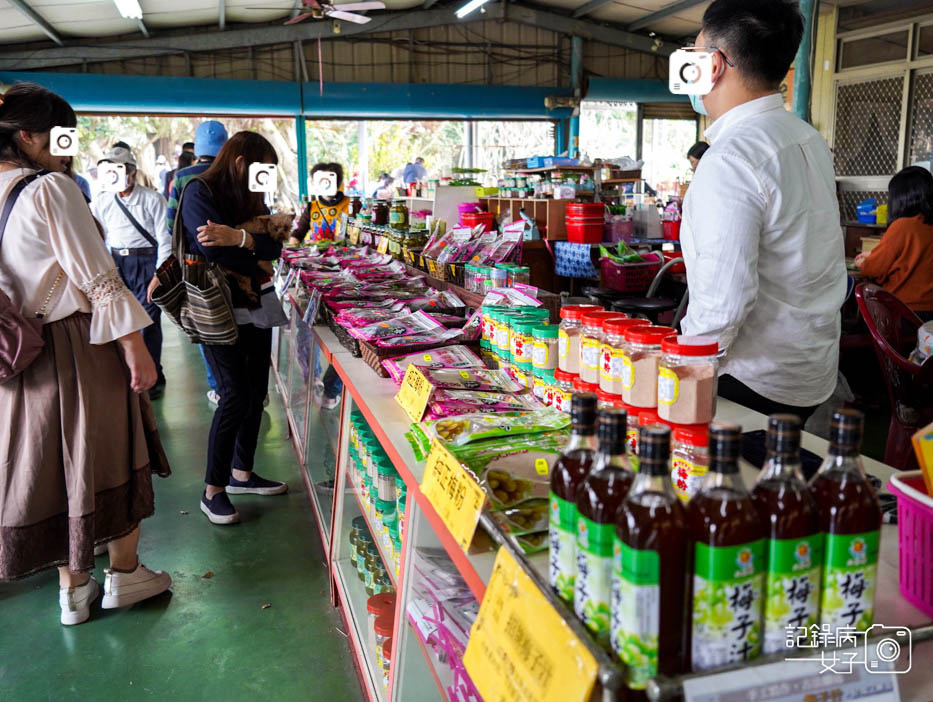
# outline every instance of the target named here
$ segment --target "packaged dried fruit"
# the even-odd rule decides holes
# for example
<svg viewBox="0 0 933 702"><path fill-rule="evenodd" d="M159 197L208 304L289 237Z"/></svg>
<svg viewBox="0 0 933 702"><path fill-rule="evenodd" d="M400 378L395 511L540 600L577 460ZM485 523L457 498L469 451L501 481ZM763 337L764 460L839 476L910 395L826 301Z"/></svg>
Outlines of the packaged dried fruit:
<svg viewBox="0 0 933 702"><path fill-rule="evenodd" d="M549 501L545 498L527 500L516 507L491 511L493 518L497 520L502 527L510 533L517 536L539 532L547 532L549 516Z"/></svg>
<svg viewBox="0 0 933 702"><path fill-rule="evenodd" d="M438 409L460 409L465 408L483 412L518 411L542 409L543 407L534 397L528 394L517 395L504 393L464 391L442 389L435 391L432 400L432 406L436 404Z"/></svg>
<svg viewBox="0 0 933 702"><path fill-rule="evenodd" d="M410 346L415 346L420 345L427 346L443 344L462 335L460 329L446 329L442 328L417 334L400 336L384 339L377 339L373 342L376 347L389 349Z"/></svg>

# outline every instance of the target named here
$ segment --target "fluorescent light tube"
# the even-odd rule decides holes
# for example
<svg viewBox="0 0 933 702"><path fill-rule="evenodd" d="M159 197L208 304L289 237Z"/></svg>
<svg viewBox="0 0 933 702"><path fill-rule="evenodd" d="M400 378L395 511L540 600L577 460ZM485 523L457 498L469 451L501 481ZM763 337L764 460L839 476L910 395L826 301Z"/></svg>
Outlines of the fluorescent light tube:
<svg viewBox="0 0 933 702"><path fill-rule="evenodd" d="M143 17L143 13L138 0L113 0L120 14L124 18L141 20Z"/></svg>
<svg viewBox="0 0 933 702"><path fill-rule="evenodd" d="M470 0L469 2L457 10L455 14L458 18L462 18L466 16L484 5L491 0Z"/></svg>

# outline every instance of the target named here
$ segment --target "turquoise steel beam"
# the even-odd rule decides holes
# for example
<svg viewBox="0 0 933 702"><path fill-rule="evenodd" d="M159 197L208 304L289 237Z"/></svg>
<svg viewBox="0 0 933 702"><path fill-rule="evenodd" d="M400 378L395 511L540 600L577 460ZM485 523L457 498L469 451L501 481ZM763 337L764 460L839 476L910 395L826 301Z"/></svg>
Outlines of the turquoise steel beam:
<svg viewBox="0 0 933 702"><path fill-rule="evenodd" d="M308 182L309 176L308 169L307 146L306 121L305 116L297 116L295 120L297 159L299 197L303 202L308 193Z"/></svg>
<svg viewBox="0 0 933 702"><path fill-rule="evenodd" d="M571 39L571 54L570 77L572 95L576 97L582 97L583 68L583 38L574 35ZM570 118L569 123L568 155L572 158L577 156L579 149L580 123L578 107Z"/></svg>
<svg viewBox="0 0 933 702"><path fill-rule="evenodd" d="M804 22L804 30L802 38L795 60L795 66L793 92L793 110L801 120L810 121L811 84L812 74L811 59L813 35L818 21L818 3L813 0L800 0L799 6Z"/></svg>

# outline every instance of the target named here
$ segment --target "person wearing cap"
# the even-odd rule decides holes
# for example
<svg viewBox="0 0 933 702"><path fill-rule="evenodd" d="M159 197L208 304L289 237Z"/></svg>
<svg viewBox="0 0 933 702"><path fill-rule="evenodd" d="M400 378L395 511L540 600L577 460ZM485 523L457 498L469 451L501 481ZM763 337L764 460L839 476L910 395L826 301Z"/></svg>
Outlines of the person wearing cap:
<svg viewBox="0 0 933 702"><path fill-rule="evenodd" d="M228 139L228 134L223 124L215 120L206 120L197 127L193 148L197 161L192 165L174 172L174 180L171 184L166 215L168 237L171 241L180 195L186 184L193 178L206 172L213 162L217 154ZM218 404L217 384L201 347L201 352L210 389L207 394L209 402L214 405Z"/></svg>
<svg viewBox="0 0 933 702"><path fill-rule="evenodd" d="M136 183L136 161L131 151L121 147L114 147L97 163L117 163L126 165L126 189L118 193L100 192L91 205L92 213L104 229L107 245L116 263L120 276L154 322L143 330L144 342L155 363L158 376L157 384L148 392L153 400L164 392L165 379L161 365L162 332L160 322L161 310L148 300L147 288L157 269L171 254L171 238L164 229L166 202L159 193Z"/></svg>

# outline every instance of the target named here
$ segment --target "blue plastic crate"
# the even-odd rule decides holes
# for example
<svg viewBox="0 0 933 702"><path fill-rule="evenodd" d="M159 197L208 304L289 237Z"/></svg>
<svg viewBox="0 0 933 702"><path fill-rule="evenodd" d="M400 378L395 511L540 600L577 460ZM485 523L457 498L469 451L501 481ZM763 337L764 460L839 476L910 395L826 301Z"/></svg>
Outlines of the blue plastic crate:
<svg viewBox="0 0 933 702"><path fill-rule="evenodd" d="M547 168L565 166L575 166L579 164L579 159L575 158L561 157L547 157L539 156L527 158L527 169Z"/></svg>

